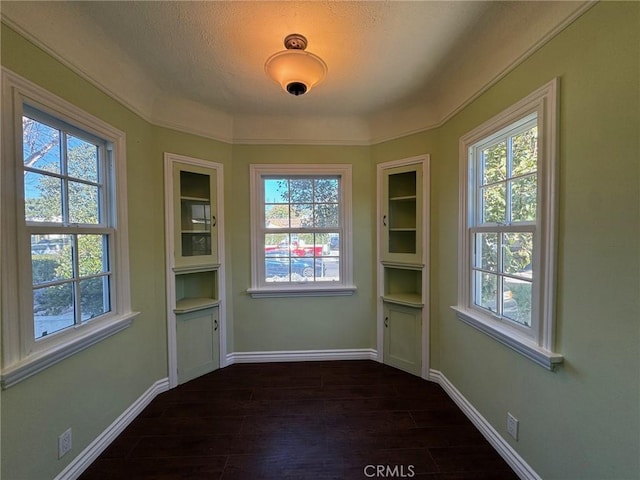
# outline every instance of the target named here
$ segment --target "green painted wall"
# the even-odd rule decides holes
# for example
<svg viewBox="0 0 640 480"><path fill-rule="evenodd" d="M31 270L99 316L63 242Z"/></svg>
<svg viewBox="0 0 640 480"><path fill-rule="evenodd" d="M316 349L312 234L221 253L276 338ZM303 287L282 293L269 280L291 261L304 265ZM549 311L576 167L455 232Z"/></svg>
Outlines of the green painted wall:
<svg viewBox="0 0 640 480"><path fill-rule="evenodd" d="M434 344L439 356L434 363L505 439L509 439L505 429L508 410L520 419L520 439L512 445L543 479L637 479L640 474L640 392L639 375L640 330L639 281L640 253L639 183L640 81L640 3L615 3L601 2L435 132L438 138L432 153L432 277ZM457 286L458 138L555 77L560 77L560 195L558 281L558 351L565 355L565 364L555 372L549 372L456 319L448 306L456 304ZM420 136L373 148L373 157L416 151Z"/></svg>
<svg viewBox="0 0 640 480"><path fill-rule="evenodd" d="M225 170L228 351L375 348L375 168L378 163L426 153L431 154L431 364L452 382L505 439L506 411L520 418L520 439L511 445L544 479L636 479L640 471L639 295L640 261L639 82L640 4L604 2L597 5L442 127L371 147L231 145L150 125L3 25L1 64L127 132L129 218L133 307L141 313L131 328L1 393L2 478L35 480L52 478L155 381L166 376L166 323L164 269L163 151L221 162ZM558 350L566 356L565 365L550 373L457 320L449 307L457 301L458 139L464 134L557 75L561 78L560 155L560 224L558 296ZM351 297L252 299L245 293L250 283L249 163L350 163L353 169L355 295ZM74 450L62 460L57 459L57 436L70 426L74 429Z"/></svg>
<svg viewBox="0 0 640 480"><path fill-rule="evenodd" d="M148 124L2 24L1 64L127 133L127 159L132 309L141 312L130 328L2 392L2 463L0 477L13 480L36 480L53 478L77 455L157 380L166 377L166 327L164 266L163 215L148 206L163 203L162 162L153 158L153 128ZM73 428L73 450L61 460L57 460L57 436L69 427Z"/></svg>
<svg viewBox="0 0 640 480"><path fill-rule="evenodd" d="M371 201L375 187L375 171L371 169L369 147L295 146L260 146L238 145L233 150L233 175L228 204L227 223L232 235L230 244L233 248L233 291L235 348L236 352L320 349L375 348L375 278L371 258L375 256L374 245L375 228L374 224L375 204ZM337 297L272 298L254 299L245 292L250 285L249 165L253 163L335 163L352 165L353 236L354 248L354 282L359 289L353 296Z"/></svg>

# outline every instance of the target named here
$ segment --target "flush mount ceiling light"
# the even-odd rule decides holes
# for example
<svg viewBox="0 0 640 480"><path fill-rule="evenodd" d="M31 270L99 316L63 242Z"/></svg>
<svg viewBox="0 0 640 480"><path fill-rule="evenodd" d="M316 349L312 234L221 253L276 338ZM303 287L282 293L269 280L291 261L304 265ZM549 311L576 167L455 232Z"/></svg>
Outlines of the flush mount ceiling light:
<svg viewBox="0 0 640 480"><path fill-rule="evenodd" d="M289 34L283 42L287 50L281 51L268 58L265 64L265 70L268 76L281 85L284 90L296 96L304 94L324 79L327 71L327 66L321 58L305 50L307 46L307 39L301 34Z"/></svg>

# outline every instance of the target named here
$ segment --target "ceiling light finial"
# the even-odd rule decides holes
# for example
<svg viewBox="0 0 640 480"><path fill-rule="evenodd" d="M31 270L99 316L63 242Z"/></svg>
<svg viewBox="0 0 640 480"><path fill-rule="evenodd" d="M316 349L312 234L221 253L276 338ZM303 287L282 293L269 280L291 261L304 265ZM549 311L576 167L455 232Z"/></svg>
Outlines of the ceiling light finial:
<svg viewBox="0 0 640 480"><path fill-rule="evenodd" d="M287 50L281 51L268 58L265 64L265 71L269 77L281 85L284 90L296 96L304 94L323 80L327 72L327 65L321 58L305 50L307 46L307 39L301 34L294 33L287 36L284 40L284 45Z"/></svg>

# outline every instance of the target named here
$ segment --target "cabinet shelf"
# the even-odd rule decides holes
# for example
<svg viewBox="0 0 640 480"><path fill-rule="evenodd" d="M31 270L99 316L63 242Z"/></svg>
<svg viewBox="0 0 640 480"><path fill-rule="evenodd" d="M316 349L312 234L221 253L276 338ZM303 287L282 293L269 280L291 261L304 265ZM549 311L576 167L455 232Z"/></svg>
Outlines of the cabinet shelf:
<svg viewBox="0 0 640 480"><path fill-rule="evenodd" d="M421 295L417 293L397 293L393 294L386 294L381 297L384 302L391 303L416 308L420 308L424 307L424 303L422 301Z"/></svg>
<svg viewBox="0 0 640 480"><path fill-rule="evenodd" d="M389 200L391 202L405 202L414 201L418 198L417 197L416 195L404 195L406 196L402 196L390 197Z"/></svg>
<svg viewBox="0 0 640 480"><path fill-rule="evenodd" d="M210 197L190 196L186 196L182 195L184 196L180 196L180 200L183 201L208 202L210 201Z"/></svg>
<svg viewBox="0 0 640 480"><path fill-rule="evenodd" d="M183 275L193 273L203 272L207 272L217 270L220 268L220 264L205 264L202 265L174 267L173 270L176 275Z"/></svg>
<svg viewBox="0 0 640 480"><path fill-rule="evenodd" d="M220 303L218 299L210 298L184 298L177 301L173 312L179 314L192 312L202 310L216 306Z"/></svg>

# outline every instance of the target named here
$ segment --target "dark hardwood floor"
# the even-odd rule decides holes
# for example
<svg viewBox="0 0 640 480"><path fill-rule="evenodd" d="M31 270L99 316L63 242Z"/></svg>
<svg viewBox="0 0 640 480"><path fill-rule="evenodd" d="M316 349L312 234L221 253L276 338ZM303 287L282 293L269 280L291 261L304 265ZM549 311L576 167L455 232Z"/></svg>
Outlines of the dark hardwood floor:
<svg viewBox="0 0 640 480"><path fill-rule="evenodd" d="M237 364L214 372L159 395L82 475L81 480L104 479L192 479L225 480L295 479L306 480L388 478L497 480L518 478L438 385L373 361L338 361L264 364Z"/></svg>

